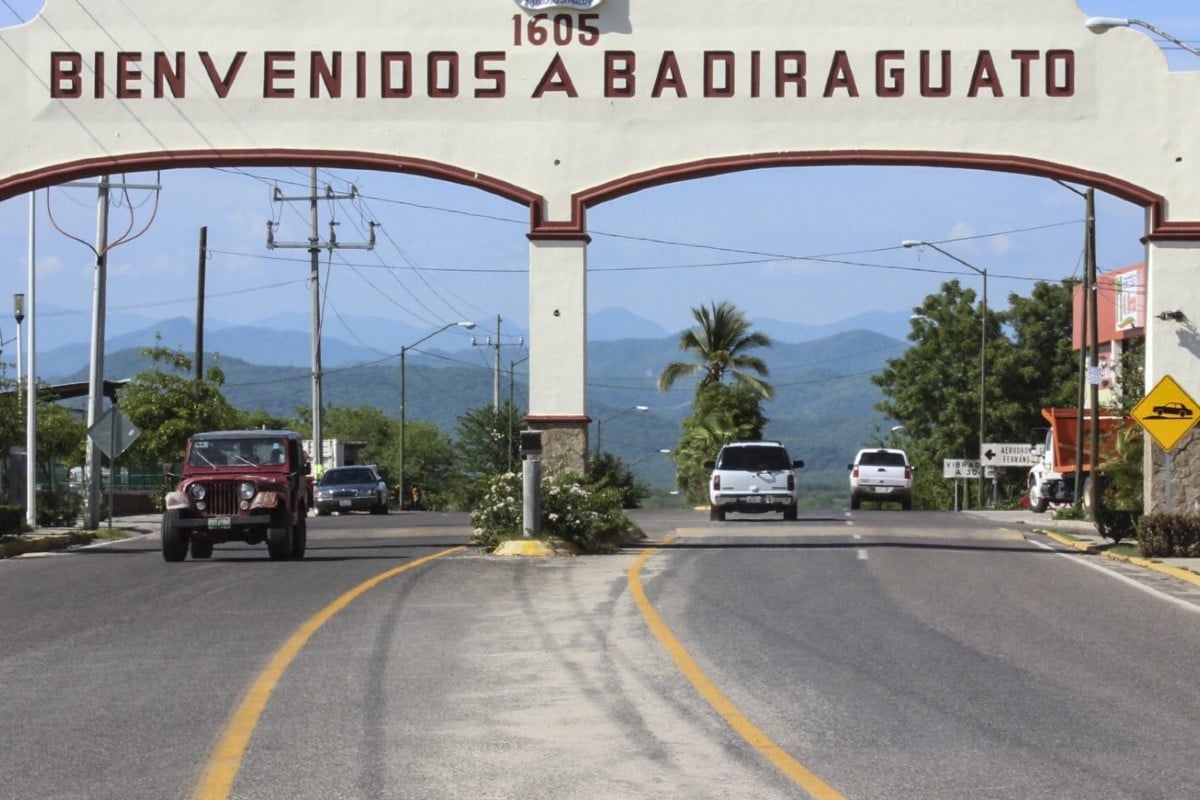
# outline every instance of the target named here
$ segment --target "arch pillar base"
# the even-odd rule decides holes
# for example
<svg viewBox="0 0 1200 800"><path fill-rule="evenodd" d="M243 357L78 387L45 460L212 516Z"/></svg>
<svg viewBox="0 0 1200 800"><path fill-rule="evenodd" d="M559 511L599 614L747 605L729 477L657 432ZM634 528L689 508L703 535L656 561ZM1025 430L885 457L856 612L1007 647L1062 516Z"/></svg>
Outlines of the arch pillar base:
<svg viewBox="0 0 1200 800"><path fill-rule="evenodd" d="M1194 401L1200 402L1200 371L1196 367L1200 354L1200 339L1196 326L1200 318L1200 287L1196 280L1197 257L1200 253L1200 239L1173 238L1161 240L1151 236L1147 242L1147 288L1144 315L1145 333L1145 391L1150 392L1165 376L1170 375ZM1182 438L1172 453L1170 474L1165 468L1166 455L1149 434L1145 436L1143 463L1144 512L1149 513L1196 513L1200 508L1200 433L1195 428ZM1182 313L1182 319L1158 318L1161 312ZM1170 479L1169 505L1167 486Z"/></svg>
<svg viewBox="0 0 1200 800"><path fill-rule="evenodd" d="M542 435L542 458L544 474L551 475L567 471L584 474L586 467L588 428L590 421L589 417L565 418L555 418L528 416L526 421L530 429L540 431Z"/></svg>

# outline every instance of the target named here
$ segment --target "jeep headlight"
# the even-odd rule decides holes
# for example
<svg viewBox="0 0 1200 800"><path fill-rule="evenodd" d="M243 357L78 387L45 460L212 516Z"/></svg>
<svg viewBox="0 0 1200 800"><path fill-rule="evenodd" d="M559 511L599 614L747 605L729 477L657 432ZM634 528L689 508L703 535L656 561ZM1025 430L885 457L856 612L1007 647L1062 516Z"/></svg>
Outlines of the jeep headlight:
<svg viewBox="0 0 1200 800"><path fill-rule="evenodd" d="M243 500L251 500L256 493L256 488L253 483L246 482L239 484L238 491L239 497Z"/></svg>
<svg viewBox="0 0 1200 800"><path fill-rule="evenodd" d="M203 484L195 483L190 486L189 491L192 498L197 501L202 501L206 496L206 488Z"/></svg>

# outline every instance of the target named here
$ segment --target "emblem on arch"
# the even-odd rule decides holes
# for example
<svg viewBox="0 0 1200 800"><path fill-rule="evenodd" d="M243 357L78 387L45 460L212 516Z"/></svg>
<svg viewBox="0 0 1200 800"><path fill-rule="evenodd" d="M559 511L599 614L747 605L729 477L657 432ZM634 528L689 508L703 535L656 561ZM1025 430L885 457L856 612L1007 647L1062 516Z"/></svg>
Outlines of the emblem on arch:
<svg viewBox="0 0 1200 800"><path fill-rule="evenodd" d="M555 8L561 8L575 10L589 10L599 6L604 0L516 0L517 4L527 10L536 11Z"/></svg>

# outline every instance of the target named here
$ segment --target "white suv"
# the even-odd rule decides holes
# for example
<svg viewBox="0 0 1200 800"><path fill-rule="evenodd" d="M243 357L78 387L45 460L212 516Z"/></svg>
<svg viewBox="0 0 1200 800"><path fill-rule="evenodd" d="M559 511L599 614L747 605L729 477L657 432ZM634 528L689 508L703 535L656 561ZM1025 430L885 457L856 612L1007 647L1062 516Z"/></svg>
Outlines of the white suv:
<svg viewBox="0 0 1200 800"><path fill-rule="evenodd" d="M914 468L904 451L897 449L876 448L859 450L853 463L849 464L850 508L855 511L860 508L862 499L899 502L903 510L911 510Z"/></svg>
<svg viewBox="0 0 1200 800"><path fill-rule="evenodd" d="M712 470L709 487L710 507L710 520L723 521L727 512L758 513L781 511L785 520L795 520L797 516L795 469L804 467L803 461L792 461L782 443L773 441L744 441L724 445L715 461L706 462L705 466Z"/></svg>

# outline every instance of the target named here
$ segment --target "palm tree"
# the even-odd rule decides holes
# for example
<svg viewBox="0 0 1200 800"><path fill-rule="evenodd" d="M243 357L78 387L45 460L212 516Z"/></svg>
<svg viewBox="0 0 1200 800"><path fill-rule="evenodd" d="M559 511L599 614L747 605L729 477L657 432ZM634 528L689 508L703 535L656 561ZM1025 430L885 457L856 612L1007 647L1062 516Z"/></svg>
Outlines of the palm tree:
<svg viewBox="0 0 1200 800"><path fill-rule="evenodd" d="M667 365L657 382L661 391L667 391L679 378L703 373L697 388L698 392L712 384L722 382L727 373L734 382L751 386L762 398L769 399L774 395L774 387L757 377L769 375L765 361L746 352L752 348L773 346L771 339L764 333L750 331L750 324L742 312L729 302L723 301L691 309L699 327L689 329L682 334L679 342L680 349L695 356L695 360L688 362L673 362Z"/></svg>

